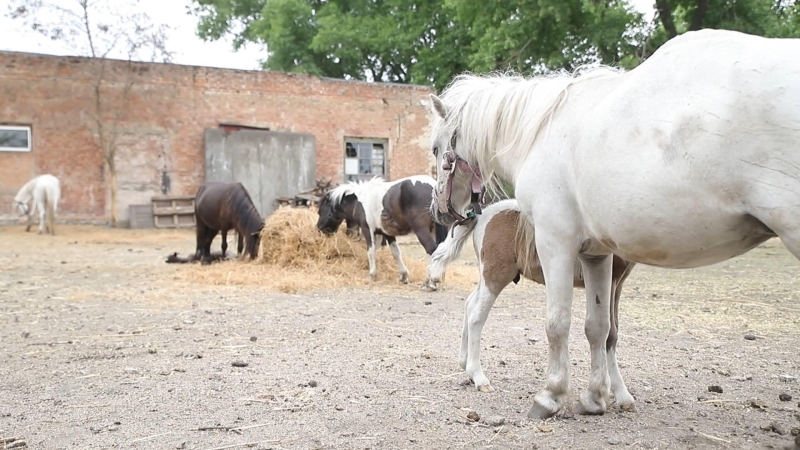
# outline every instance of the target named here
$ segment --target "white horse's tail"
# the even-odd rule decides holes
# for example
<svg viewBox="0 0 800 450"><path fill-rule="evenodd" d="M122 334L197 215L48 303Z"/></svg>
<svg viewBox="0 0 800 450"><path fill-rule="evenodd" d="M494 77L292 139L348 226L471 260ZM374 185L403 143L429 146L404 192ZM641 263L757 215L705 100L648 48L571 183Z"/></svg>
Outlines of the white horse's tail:
<svg viewBox="0 0 800 450"><path fill-rule="evenodd" d="M443 281L445 271L447 266L460 256L465 243L471 235L479 220L475 219L470 221L465 224L456 226L452 233L448 235L447 239L439 245L431 256L427 271L426 279L422 287L423 289L434 290L438 289L438 284Z"/></svg>

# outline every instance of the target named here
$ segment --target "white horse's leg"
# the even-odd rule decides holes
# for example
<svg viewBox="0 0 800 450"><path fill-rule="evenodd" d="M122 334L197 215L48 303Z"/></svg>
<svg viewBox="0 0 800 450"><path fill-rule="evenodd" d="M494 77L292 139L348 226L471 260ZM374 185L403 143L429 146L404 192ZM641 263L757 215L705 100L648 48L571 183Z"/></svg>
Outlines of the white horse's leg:
<svg viewBox="0 0 800 450"><path fill-rule="evenodd" d="M568 340L571 322L575 261L577 254L576 241L570 236L566 237L555 229L556 233L550 232L550 227L539 226L536 231L536 248L546 282L546 332L549 347L548 356L549 361L545 388L534 397L534 403L528 413L528 417L536 419L544 419L555 415L561 408L570 388Z"/></svg>
<svg viewBox="0 0 800 450"><path fill-rule="evenodd" d="M606 347L610 326L610 309L612 257L608 255L601 257L589 257L581 258L587 302L586 306L585 333L590 346L591 362L591 372L589 378L588 389L581 394L577 412L584 414L604 414L610 401L609 376L607 361Z"/></svg>
<svg viewBox="0 0 800 450"><path fill-rule="evenodd" d="M469 330L469 318L476 302L479 288L477 288L471 292L465 301L465 305L464 318L462 330L462 337L459 355L459 366L466 371L468 354Z"/></svg>
<svg viewBox="0 0 800 450"><path fill-rule="evenodd" d="M487 319L493 305L498 295L491 291L487 286L485 282L481 282L478 288L477 293L473 302L470 306L468 324L469 329L468 336L468 346L466 366L466 370L470 378L474 382L477 389L482 392L493 392L494 388L492 387L488 378L484 374L480 362L480 344L482 329Z"/></svg>
<svg viewBox="0 0 800 450"><path fill-rule="evenodd" d="M628 390L619 369L616 355L616 351L618 339L618 332L619 316L618 312L622 281L618 283L612 282L611 327L606 347L607 353L608 370L610 379L612 393L618 406L624 411L630 412L635 411L635 400Z"/></svg>
<svg viewBox="0 0 800 450"><path fill-rule="evenodd" d="M375 281L377 276L376 247L375 235L374 231L370 229L369 232L370 238L368 242L368 251L369 273L369 277L370 281Z"/></svg>
<svg viewBox="0 0 800 450"><path fill-rule="evenodd" d="M400 274L400 283L407 284L409 279L409 275L408 270L402 259L399 247L396 240L396 237L391 237L387 236L387 241L389 241L390 248L399 270Z"/></svg>
<svg viewBox="0 0 800 450"><path fill-rule="evenodd" d="M36 203L39 214L39 221L38 234L42 234L45 226L46 214L46 208L44 200L40 198L36 198Z"/></svg>

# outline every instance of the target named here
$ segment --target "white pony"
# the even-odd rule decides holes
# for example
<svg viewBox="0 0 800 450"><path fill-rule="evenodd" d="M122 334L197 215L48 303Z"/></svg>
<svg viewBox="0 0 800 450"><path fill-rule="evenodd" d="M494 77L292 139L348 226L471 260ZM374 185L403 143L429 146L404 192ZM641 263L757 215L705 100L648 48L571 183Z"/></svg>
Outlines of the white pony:
<svg viewBox="0 0 800 450"><path fill-rule="evenodd" d="M19 210L21 215L27 216L27 224L26 231L30 231L32 224L32 216L38 209L39 217L39 223L38 234L42 234L45 226L45 218L47 231L54 236L55 232L54 226L58 203L61 195L60 183L59 179L52 175L48 174L44 174L36 177L27 182L18 192L14 198L14 204ZM33 199L33 206L29 205Z"/></svg>
<svg viewBox="0 0 800 450"><path fill-rule="evenodd" d="M496 191L502 180L512 182L522 215L536 227L535 245L546 280L549 363L545 388L536 395L528 416L541 419L558 413L569 394L569 338L575 262L580 261L586 286L585 332L591 350L591 371L587 390L579 397L578 412L602 415L609 404L609 376L605 346L608 335L612 253L628 261L666 268L690 268L711 265L745 253L770 238L778 236L793 255L800 258L800 39L768 39L730 31L700 30L671 39L641 65L627 73L601 68L576 76L567 75L527 78L512 76L458 76L439 98L431 95L435 116L432 126L433 150L437 158L438 183L432 208L438 220L444 220L448 202L461 212L469 205L472 181L479 178L490 191Z"/></svg>

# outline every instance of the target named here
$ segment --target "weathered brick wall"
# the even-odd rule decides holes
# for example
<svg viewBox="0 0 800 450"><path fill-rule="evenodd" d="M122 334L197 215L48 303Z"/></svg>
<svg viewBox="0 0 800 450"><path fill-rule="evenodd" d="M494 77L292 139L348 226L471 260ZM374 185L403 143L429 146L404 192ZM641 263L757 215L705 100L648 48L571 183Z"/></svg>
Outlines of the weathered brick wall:
<svg viewBox="0 0 800 450"><path fill-rule="evenodd" d="M433 88L342 81L295 74L233 70L163 64L133 63L5 52L0 52L0 124L32 125L33 152L27 154L0 152L0 218L11 218L11 200L21 185L36 174L52 173L62 180L62 198L59 208L61 218L84 219L105 219L110 215L106 172L96 139L94 82L103 73L102 98L106 126L118 122L119 147L117 161L120 194L119 215L126 219L129 204L147 203L150 197L161 193L162 170L170 176L172 194L193 194L204 180L203 129L228 123L315 134L317 146L317 176L342 180L345 137L380 138L389 140L389 177L394 179L415 174L429 174L431 162L428 147L428 111L421 103Z"/></svg>

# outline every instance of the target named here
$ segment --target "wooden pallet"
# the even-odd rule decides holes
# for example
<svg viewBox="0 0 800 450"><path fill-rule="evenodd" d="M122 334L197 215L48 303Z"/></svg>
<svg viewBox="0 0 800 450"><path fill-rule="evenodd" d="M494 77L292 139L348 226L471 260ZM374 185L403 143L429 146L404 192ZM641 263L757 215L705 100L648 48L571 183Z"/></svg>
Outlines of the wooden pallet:
<svg viewBox="0 0 800 450"><path fill-rule="evenodd" d="M155 228L192 228L196 226L195 207L194 202L196 196L161 196L152 198L152 208Z"/></svg>

